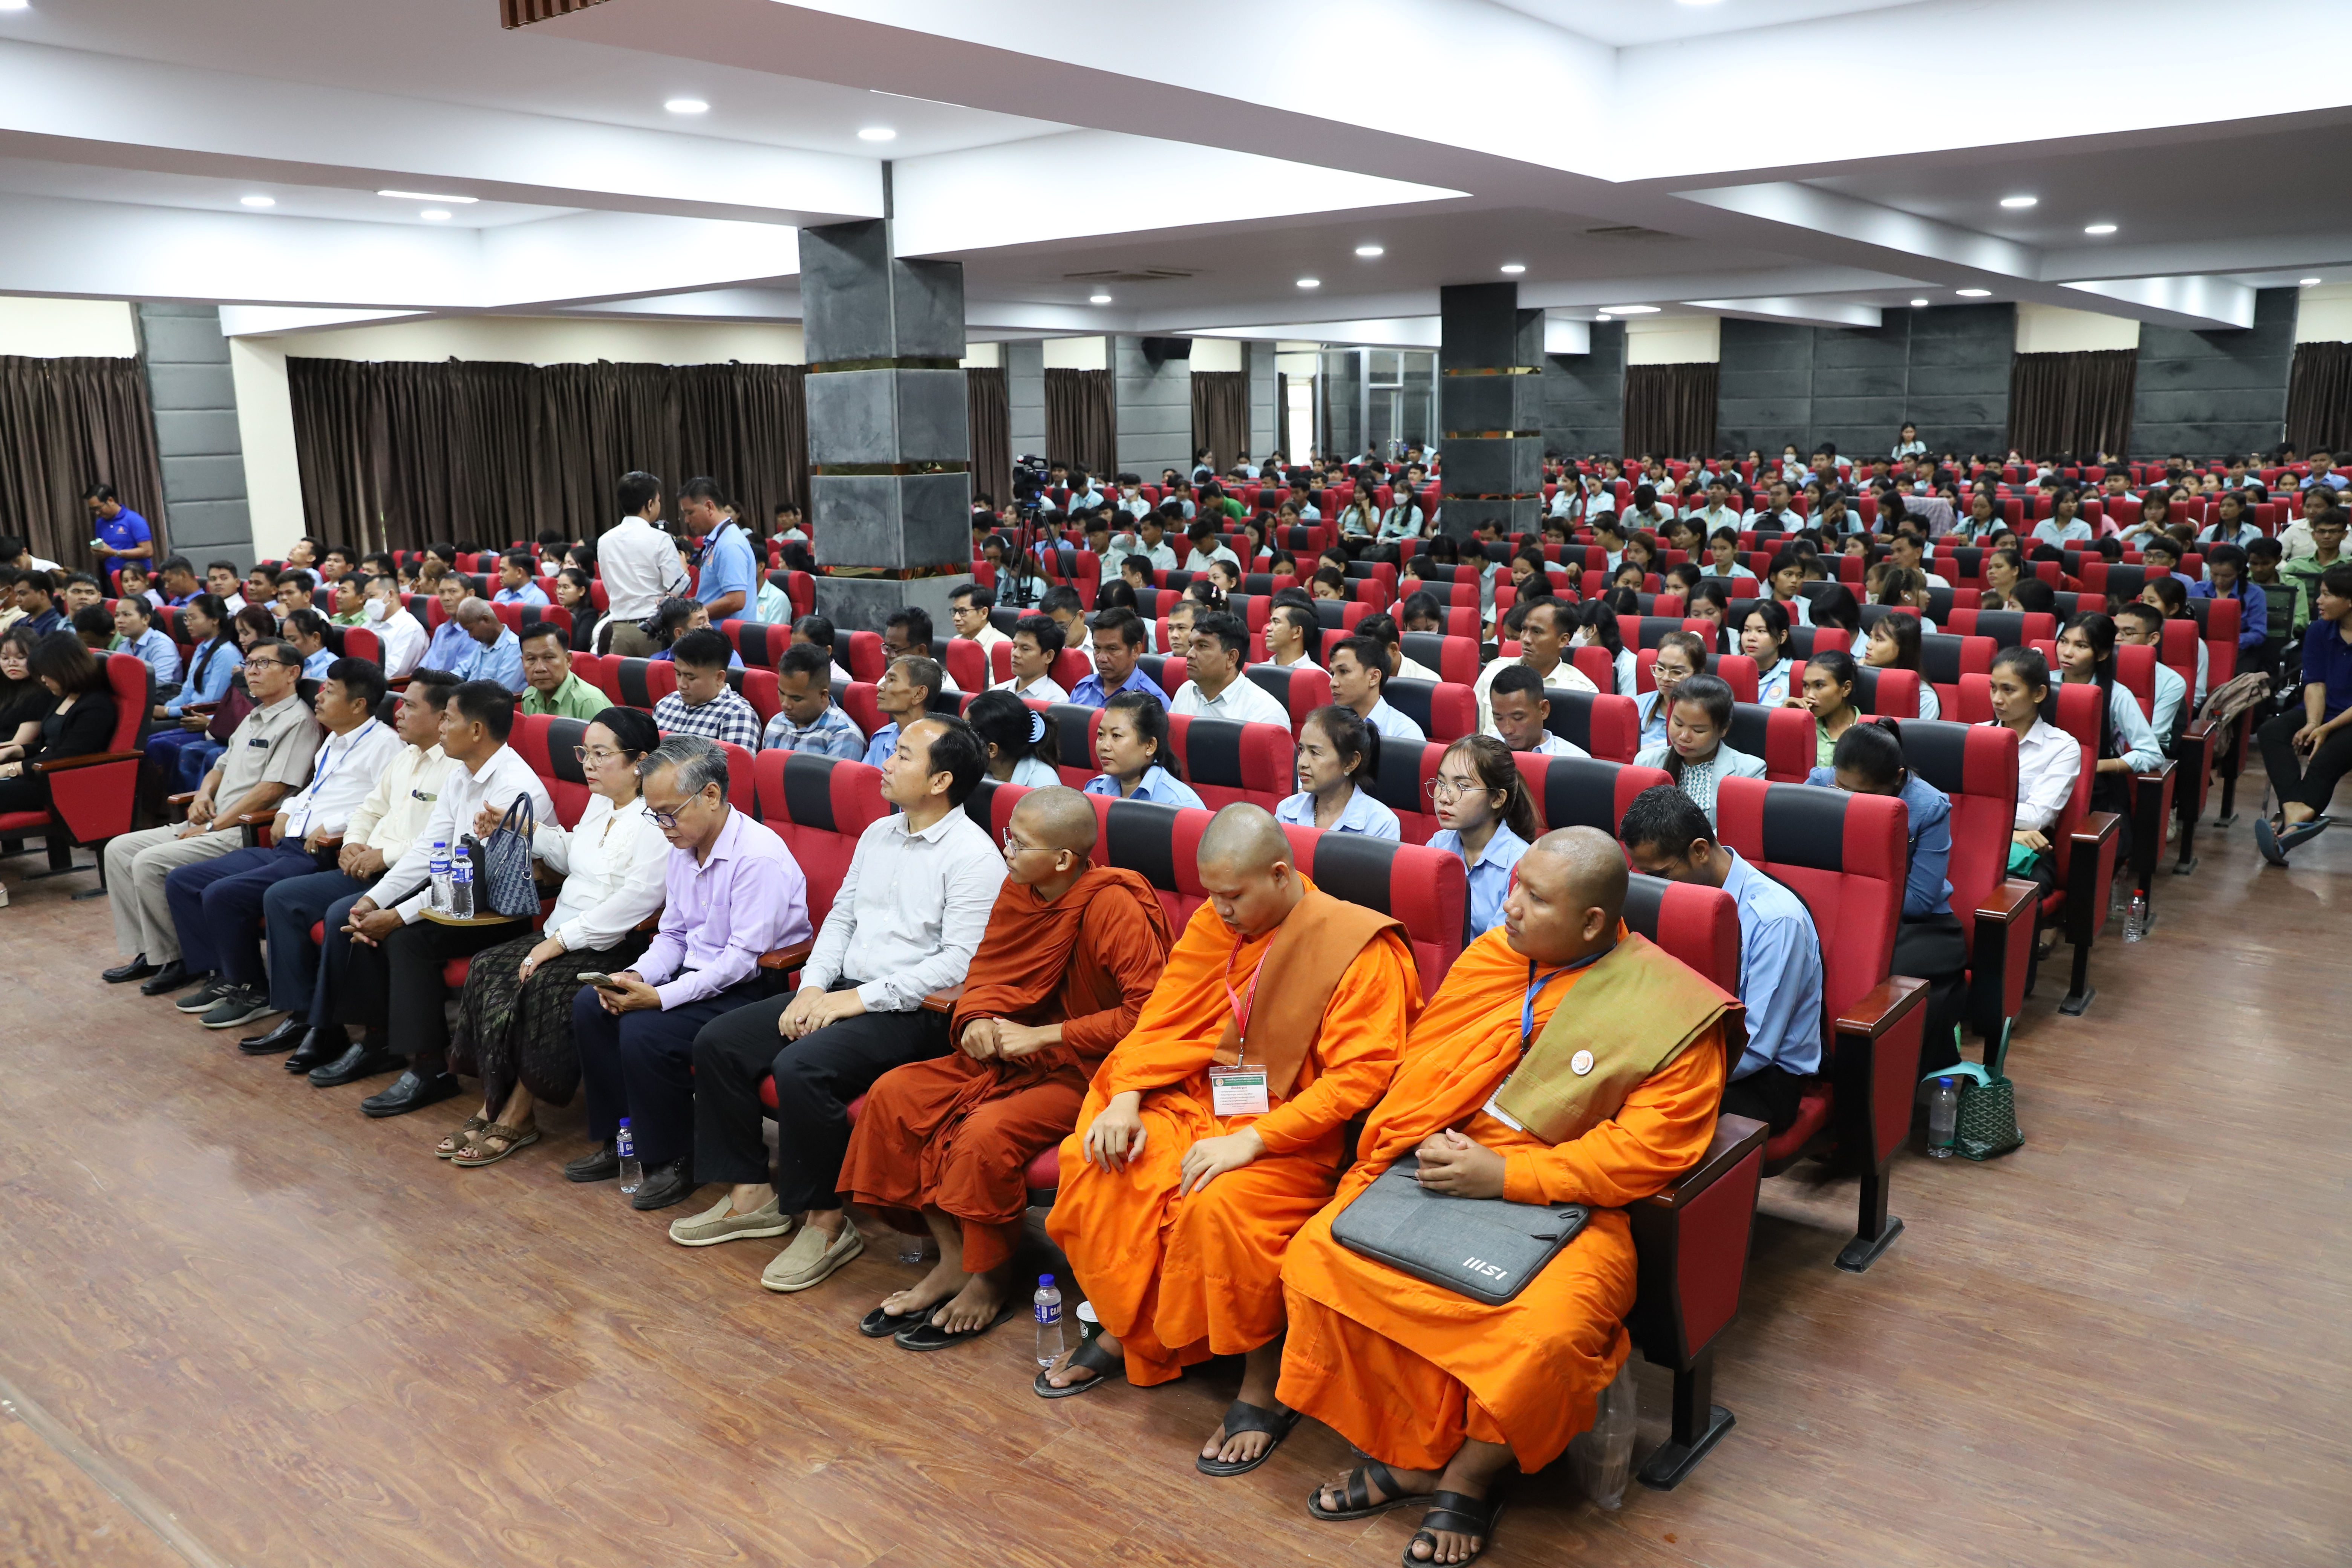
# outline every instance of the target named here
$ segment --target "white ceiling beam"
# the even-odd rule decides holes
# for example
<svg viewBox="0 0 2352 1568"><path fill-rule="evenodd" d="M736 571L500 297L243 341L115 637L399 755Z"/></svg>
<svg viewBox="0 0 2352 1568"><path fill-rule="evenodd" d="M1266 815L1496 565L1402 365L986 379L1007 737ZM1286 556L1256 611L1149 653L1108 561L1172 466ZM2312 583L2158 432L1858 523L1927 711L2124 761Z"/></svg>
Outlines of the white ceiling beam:
<svg viewBox="0 0 2352 1568"><path fill-rule="evenodd" d="M1283 322L1279 324L1247 328L1198 330L1187 334L1192 336L1253 340L1295 340L1339 345L1432 349L1440 346L1442 319L1433 314L1424 316Z"/></svg>
<svg viewBox="0 0 2352 1568"><path fill-rule="evenodd" d="M2063 287L2132 306L2141 321L2200 330L2251 327L2254 320L2255 289L2232 279L2202 276L2076 281Z"/></svg>
<svg viewBox="0 0 2352 1568"><path fill-rule="evenodd" d="M356 310L231 304L219 308L222 334L227 337L260 337L419 318L420 312Z"/></svg>
<svg viewBox="0 0 2352 1568"><path fill-rule="evenodd" d="M1739 319L1796 322L1835 328L1877 330L1883 323L1882 310L1875 305L1798 297L1683 300L1689 306Z"/></svg>

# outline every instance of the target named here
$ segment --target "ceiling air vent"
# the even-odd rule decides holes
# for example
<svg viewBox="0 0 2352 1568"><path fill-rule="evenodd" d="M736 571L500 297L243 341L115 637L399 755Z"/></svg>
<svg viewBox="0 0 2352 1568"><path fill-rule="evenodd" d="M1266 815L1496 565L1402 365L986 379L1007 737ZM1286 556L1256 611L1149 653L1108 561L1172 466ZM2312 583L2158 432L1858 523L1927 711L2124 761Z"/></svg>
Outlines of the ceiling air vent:
<svg viewBox="0 0 2352 1568"><path fill-rule="evenodd" d="M1582 231L1584 237L1610 240L1672 240L1685 237L1639 226L1624 225L1592 227Z"/></svg>

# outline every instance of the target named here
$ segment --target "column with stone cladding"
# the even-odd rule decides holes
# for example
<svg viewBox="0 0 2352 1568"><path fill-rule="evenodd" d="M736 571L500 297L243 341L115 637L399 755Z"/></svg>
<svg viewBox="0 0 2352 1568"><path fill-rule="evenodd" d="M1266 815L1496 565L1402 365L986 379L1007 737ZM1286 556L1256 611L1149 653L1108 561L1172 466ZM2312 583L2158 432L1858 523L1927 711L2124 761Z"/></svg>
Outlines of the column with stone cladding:
<svg viewBox="0 0 2352 1568"><path fill-rule="evenodd" d="M1543 311L1518 308L1515 282L1442 287L1439 366L1442 531L1465 543L1480 522L1496 521L1506 533L1539 531L1542 505L1542 394Z"/></svg>

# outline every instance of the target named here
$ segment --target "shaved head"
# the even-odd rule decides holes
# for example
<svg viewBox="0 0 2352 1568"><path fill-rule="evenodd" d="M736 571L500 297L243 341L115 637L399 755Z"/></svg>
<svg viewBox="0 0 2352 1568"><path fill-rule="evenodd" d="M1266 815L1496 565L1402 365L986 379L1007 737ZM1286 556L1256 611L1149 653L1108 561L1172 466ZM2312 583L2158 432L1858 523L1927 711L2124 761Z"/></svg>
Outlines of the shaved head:
<svg viewBox="0 0 2352 1568"><path fill-rule="evenodd" d="M1198 858L1203 868L1213 863L1222 869L1245 875L1265 875L1277 863L1288 863L1292 854L1288 841L1272 814L1258 805L1236 803L1221 809L1202 835Z"/></svg>
<svg viewBox="0 0 2352 1568"><path fill-rule="evenodd" d="M1573 826L1548 832L1529 846L1528 853L1557 856L1566 862L1574 898L1604 909L1612 926L1622 916L1629 877L1622 848L1613 837L1591 826Z"/></svg>
<svg viewBox="0 0 2352 1568"><path fill-rule="evenodd" d="M1038 847L1066 850L1083 860L1091 853L1097 840L1098 826L1096 814L1086 795L1064 785L1033 789L1015 805L1011 821L1015 832L1023 840Z"/></svg>
<svg viewBox="0 0 2352 1568"><path fill-rule="evenodd" d="M1280 924L1306 892L1306 882L1292 864L1294 852L1278 822L1259 805L1236 804L1221 809L1202 836L1198 857L1198 878L1219 918L1246 939L1260 936Z"/></svg>
<svg viewBox="0 0 2352 1568"><path fill-rule="evenodd" d="M496 621L499 617L488 603L478 598L468 598L462 603L454 614L456 619L461 624L470 626L488 621Z"/></svg>
<svg viewBox="0 0 2352 1568"><path fill-rule="evenodd" d="M1612 946L1624 904L1628 878L1623 850L1613 838L1593 827L1572 827L1552 831L1537 839L1523 856L1505 906L1505 931L1510 946L1531 959L1546 964L1570 963Z"/></svg>

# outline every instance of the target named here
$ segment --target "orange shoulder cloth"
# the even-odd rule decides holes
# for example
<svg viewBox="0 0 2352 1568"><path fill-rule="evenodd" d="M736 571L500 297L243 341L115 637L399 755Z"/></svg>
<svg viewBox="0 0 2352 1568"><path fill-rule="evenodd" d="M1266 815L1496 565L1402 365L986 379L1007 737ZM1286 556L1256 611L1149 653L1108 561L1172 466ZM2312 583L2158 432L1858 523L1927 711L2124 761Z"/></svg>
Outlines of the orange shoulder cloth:
<svg viewBox="0 0 2352 1568"><path fill-rule="evenodd" d="M1167 929L1164 912L1150 882L1136 872L1118 868L1090 867L1066 893L1050 904L1040 900L1032 888L1007 880L1002 885L950 1022L950 1039L958 1038L964 1022L975 1017L1005 1017L1033 1022L1032 1015L1056 998L1069 970L1088 907L1098 897L1131 897L1143 910L1166 945Z"/></svg>

